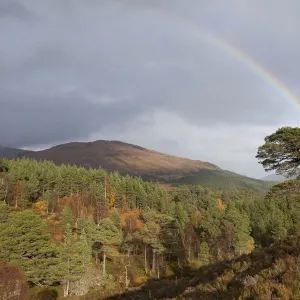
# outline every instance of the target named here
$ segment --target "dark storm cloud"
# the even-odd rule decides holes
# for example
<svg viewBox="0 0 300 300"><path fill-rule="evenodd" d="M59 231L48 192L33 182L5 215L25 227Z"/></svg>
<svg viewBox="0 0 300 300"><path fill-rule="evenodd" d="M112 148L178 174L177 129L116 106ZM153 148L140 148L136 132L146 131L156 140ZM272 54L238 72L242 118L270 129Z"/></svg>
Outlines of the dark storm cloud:
<svg viewBox="0 0 300 300"><path fill-rule="evenodd" d="M180 116L181 122L208 129L213 126L273 126L289 108L286 100L270 85L233 56L204 40L196 32L204 31L220 37L249 53L256 60L291 87L297 86L300 75L300 43L298 38L300 25L298 16L299 0L292 0L284 2L235 0L222 1L170 0L157 1L76 0L26 0L18 1L0 0L0 35L1 39L0 50L0 143L12 146L32 146L45 143L50 144L67 140L88 139L90 133L101 132L105 129L106 133L133 131L139 126L140 117L161 111ZM173 146L158 142L159 147L167 150ZM178 125L175 120L171 127L176 132ZM38 22L27 22L33 18ZM163 142L168 137L161 137ZM155 123L154 118L149 124Z"/></svg>
<svg viewBox="0 0 300 300"><path fill-rule="evenodd" d="M10 93L2 95L0 115L0 128L1 144L16 147L21 147L42 144L56 143L84 139L92 132L106 126L111 126L118 120L124 124L131 115L132 110L131 106L121 107L113 105L108 107L102 104L94 103L75 96L56 97L52 98L33 95Z"/></svg>

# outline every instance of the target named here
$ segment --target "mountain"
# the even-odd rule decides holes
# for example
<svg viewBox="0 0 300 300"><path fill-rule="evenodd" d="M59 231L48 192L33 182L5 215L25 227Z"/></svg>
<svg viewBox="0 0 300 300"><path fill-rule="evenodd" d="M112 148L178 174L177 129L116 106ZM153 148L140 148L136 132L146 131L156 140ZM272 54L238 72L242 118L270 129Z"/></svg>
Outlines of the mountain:
<svg viewBox="0 0 300 300"><path fill-rule="evenodd" d="M217 170L218 167L207 162L178 157L143 148L138 146L117 141L110 141L100 140L100 141L84 143L71 143L59 145L46 150L34 152L27 152L24 156L40 160L46 159L52 161L57 164L74 164L78 166L97 168L102 167L110 172L114 171L118 171L123 174L140 175L149 179L156 179L162 181L166 181L175 180L184 176L192 174L204 169Z"/></svg>
<svg viewBox="0 0 300 300"><path fill-rule="evenodd" d="M24 154L28 151L22 149L12 148L0 146L0 158L13 158Z"/></svg>
<svg viewBox="0 0 300 300"><path fill-rule="evenodd" d="M267 182L240 175L229 171L225 171L213 164L206 162L179 157L151 150L138 146L118 141L113 141L99 140L99 141L84 143L76 142L59 145L42 151L33 151L27 152L21 155L38 160L48 160L52 161L56 164L74 164L78 166L96 168L100 167L110 172L114 171L118 171L122 174L138 175L147 180L154 180L163 183L170 183L174 185L191 184L199 184L211 187L227 189L251 189L259 191L266 191L275 183Z"/></svg>
<svg viewBox="0 0 300 300"><path fill-rule="evenodd" d="M296 179L296 176L290 177L292 178L287 178L284 176L282 175L272 174L262 178L261 180L268 181L278 182L282 182L287 181L291 179Z"/></svg>
<svg viewBox="0 0 300 300"><path fill-rule="evenodd" d="M282 182L288 179L285 179L287 178L281 175L272 174L267 176L266 176L260 179L266 181L271 181Z"/></svg>

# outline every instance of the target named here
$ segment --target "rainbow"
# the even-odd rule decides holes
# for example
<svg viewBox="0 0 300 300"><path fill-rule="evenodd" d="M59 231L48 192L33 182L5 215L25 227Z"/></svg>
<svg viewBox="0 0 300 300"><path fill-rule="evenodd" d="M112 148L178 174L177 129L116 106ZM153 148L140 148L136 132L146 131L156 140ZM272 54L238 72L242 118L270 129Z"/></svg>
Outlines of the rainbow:
<svg viewBox="0 0 300 300"><path fill-rule="evenodd" d="M295 94L291 92L284 82L283 82L277 77L271 73L259 63L250 56L249 54L224 40L218 37L214 36L202 31L198 31L198 37L202 40L233 56L236 60L240 62L250 69L253 73L257 75L266 82L272 87L279 92L281 96L290 102L295 107L300 110L300 101Z"/></svg>
<svg viewBox="0 0 300 300"><path fill-rule="evenodd" d="M262 79L273 88L278 91L281 96L289 102L295 107L300 110L300 101L297 97L286 85L286 84L270 72L265 68L258 62L252 58L249 54L219 37L213 35L202 30L198 25L179 16L168 12L168 13L164 15L177 22L189 29L190 33L193 33L195 37L223 51L228 54L251 70L251 71Z"/></svg>

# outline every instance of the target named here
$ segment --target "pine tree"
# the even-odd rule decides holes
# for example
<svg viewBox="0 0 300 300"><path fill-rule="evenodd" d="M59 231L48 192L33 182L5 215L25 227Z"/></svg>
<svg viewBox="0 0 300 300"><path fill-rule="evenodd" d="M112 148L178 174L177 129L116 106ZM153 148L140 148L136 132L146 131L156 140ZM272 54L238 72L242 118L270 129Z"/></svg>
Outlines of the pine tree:
<svg viewBox="0 0 300 300"><path fill-rule="evenodd" d="M117 210L114 209L110 217L110 218L114 223L116 227L120 229L121 227L121 219L120 215Z"/></svg>
<svg viewBox="0 0 300 300"><path fill-rule="evenodd" d="M211 259L212 257L210 251L210 249L207 243L206 242L202 242L200 245L199 252L199 259L202 265L207 265L211 263Z"/></svg>
<svg viewBox="0 0 300 300"><path fill-rule="evenodd" d="M247 254L249 253L254 249L250 246L253 245L253 239L250 235L251 231L250 220L247 214L239 212L237 208L233 206L231 206L226 213L226 217L227 225L227 229L231 227L231 234L226 233L224 234L228 236L233 234L233 240L232 242L234 247L234 251L236 255Z"/></svg>
<svg viewBox="0 0 300 300"><path fill-rule="evenodd" d="M63 274L63 278L62 282L64 289L64 297L68 296L70 291L70 284L77 281L84 275L85 271L89 264L91 259L91 248L88 242L88 240L84 229L78 241L73 235L71 228L69 224L68 224L65 231L64 238L64 242L62 246L61 255L62 263L61 265Z"/></svg>
<svg viewBox="0 0 300 300"><path fill-rule="evenodd" d="M178 221L179 224L182 230L184 229L186 224L188 221L188 217L187 213L184 209L181 203L176 203L175 210L175 216Z"/></svg>
<svg viewBox="0 0 300 300"><path fill-rule="evenodd" d="M62 211L61 214L60 219L61 223L61 227L64 233L69 223L71 229L73 229L75 225L75 223L71 208L69 206L65 206Z"/></svg>
<svg viewBox="0 0 300 300"><path fill-rule="evenodd" d="M0 233L0 242L1 246L0 253L0 258L3 258L9 262L15 264L20 267L21 270L24 271L29 281L35 284L40 285L51 284L59 280L60 275L57 271L57 267L59 263L57 247L49 241L50 236L47 230L46 224L41 220L39 216L32 211L27 210L14 214L6 225L1 228Z"/></svg>
<svg viewBox="0 0 300 300"><path fill-rule="evenodd" d="M9 219L9 214L8 216L9 210L9 208L7 204L2 202L0 202L0 225L3 224L5 224Z"/></svg>
<svg viewBox="0 0 300 300"><path fill-rule="evenodd" d="M101 250L103 254L103 276L107 275L106 274L106 260L107 254L113 253L117 251L113 247L121 244L122 240L122 234L121 230L116 227L113 221L109 218L105 218L100 221L99 226L97 226L94 240L102 245L101 246Z"/></svg>
<svg viewBox="0 0 300 300"><path fill-rule="evenodd" d="M76 232L79 234L83 233L82 232L85 228L86 219L85 218L82 213L77 220L76 225Z"/></svg>
<svg viewBox="0 0 300 300"><path fill-rule="evenodd" d="M91 245L89 243L87 235L85 229L83 229L78 242L77 245L77 249L78 253L80 253L83 266L86 268L89 265L91 261L92 251Z"/></svg>

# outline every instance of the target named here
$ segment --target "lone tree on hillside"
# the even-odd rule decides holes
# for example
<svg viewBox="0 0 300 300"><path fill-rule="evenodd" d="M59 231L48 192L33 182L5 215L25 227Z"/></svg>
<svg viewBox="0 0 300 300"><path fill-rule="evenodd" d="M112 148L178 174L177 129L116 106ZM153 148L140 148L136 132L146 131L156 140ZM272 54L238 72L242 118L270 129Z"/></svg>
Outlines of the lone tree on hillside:
<svg viewBox="0 0 300 300"><path fill-rule="evenodd" d="M265 138L265 144L258 148L258 152L256 157L263 166L266 171L270 171L275 170L277 175L278 174L284 175L288 177L299 176L300 174L300 128L296 127L295 128L289 127L281 127L274 133L270 135Z"/></svg>

